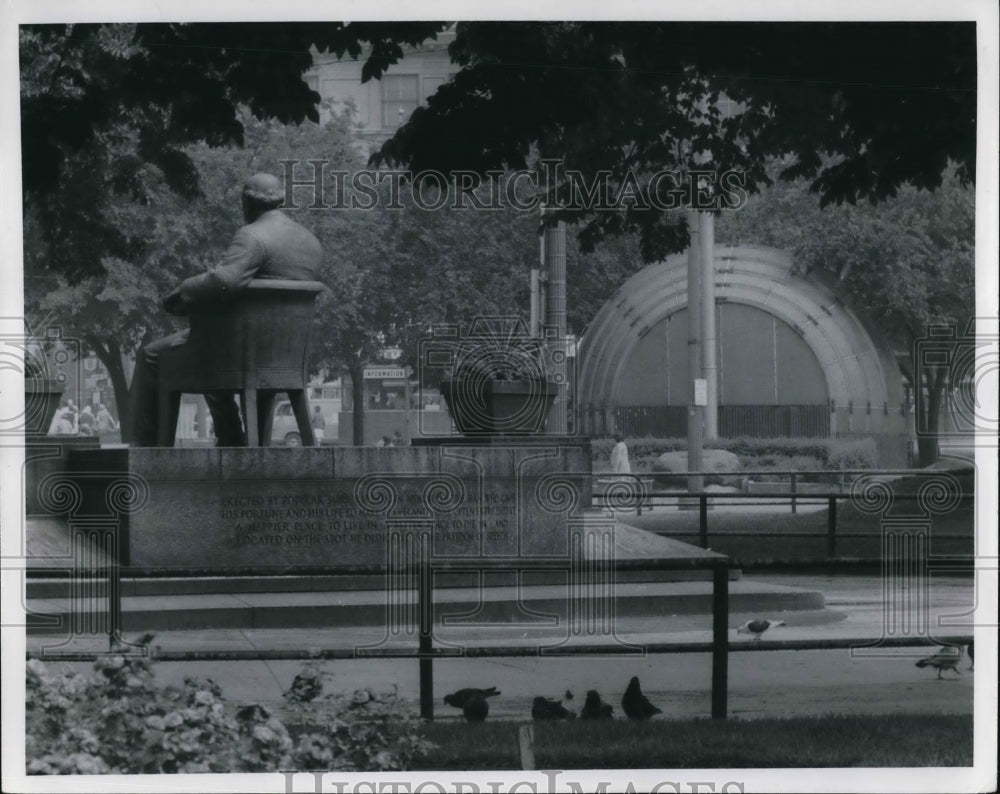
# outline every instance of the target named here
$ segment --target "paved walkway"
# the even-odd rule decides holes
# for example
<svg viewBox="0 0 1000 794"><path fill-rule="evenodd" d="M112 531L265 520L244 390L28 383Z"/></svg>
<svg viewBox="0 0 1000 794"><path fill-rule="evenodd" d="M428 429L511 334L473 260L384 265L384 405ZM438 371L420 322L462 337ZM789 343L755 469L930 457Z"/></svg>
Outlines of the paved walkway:
<svg viewBox="0 0 1000 794"><path fill-rule="evenodd" d="M732 717L799 716L833 713L973 713L974 676L991 674L985 667L970 673L967 658L959 665L960 675L948 672L939 681L932 669L916 669L914 661L930 652L915 647L865 651L846 649L834 650L735 652L729 654L729 712ZM617 704L630 676L638 675L649 698L664 709L667 719L710 715L711 657L705 652L625 656L477 658L437 659L434 663L434 689L438 717L458 716L440 701L443 694L465 686L497 686L504 695L490 702L493 718L528 719L533 696L561 697L568 688L576 697L566 705L578 709L588 688L598 689L607 701ZM775 584L818 589L826 596L828 610L766 616L787 618L789 626L772 629L765 639L790 640L880 637L883 630L882 592L879 577L771 575L762 577ZM215 630L159 633L153 643L165 650L226 648L263 649L351 648L380 642L385 636L385 628L353 627L344 629ZM208 661L160 661L155 666L159 679L180 684L185 676L210 677L220 683L228 700L282 704L282 692L287 689L303 662L278 660ZM326 691L347 693L362 687L397 690L416 701L419 693L418 664L415 659L369 658L322 662L321 668L330 673ZM678 615L617 621L618 639L634 643L710 642L710 616ZM934 577L928 622L940 636L970 634L961 615L971 609L975 598L970 578ZM461 640L478 645L493 643L531 648L554 644L566 631L505 625L439 632L438 640ZM38 636L29 638L29 648L38 651L59 640ZM392 644L414 647L416 638L398 637ZM750 640L731 631L730 642L747 644ZM54 662L86 670L87 662ZM750 615L732 615L731 626Z"/></svg>

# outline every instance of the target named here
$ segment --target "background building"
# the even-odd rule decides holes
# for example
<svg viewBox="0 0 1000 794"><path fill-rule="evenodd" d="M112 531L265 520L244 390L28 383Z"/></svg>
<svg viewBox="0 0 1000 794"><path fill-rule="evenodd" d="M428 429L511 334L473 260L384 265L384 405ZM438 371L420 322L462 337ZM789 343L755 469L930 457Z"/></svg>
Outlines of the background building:
<svg viewBox="0 0 1000 794"><path fill-rule="evenodd" d="M451 63L447 51L447 46L455 37L451 30L438 35L438 40L416 48L404 48L405 58L387 69L380 79L361 83L363 60L339 59L334 54L314 53L314 66L303 75L308 85L322 96L321 121L327 120L331 113L338 113L349 107L354 111L358 134L375 145L391 136L397 128L407 121L415 108L423 104L439 87L458 71L458 67Z"/></svg>

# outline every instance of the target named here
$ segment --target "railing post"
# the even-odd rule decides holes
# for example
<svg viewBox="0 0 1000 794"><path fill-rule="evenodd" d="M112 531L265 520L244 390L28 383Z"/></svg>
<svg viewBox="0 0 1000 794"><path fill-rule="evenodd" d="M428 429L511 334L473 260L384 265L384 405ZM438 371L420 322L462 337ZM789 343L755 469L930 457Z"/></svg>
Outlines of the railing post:
<svg viewBox="0 0 1000 794"><path fill-rule="evenodd" d="M828 502L827 542L827 558L834 558L836 555L836 535L837 513L837 498L831 495Z"/></svg>
<svg viewBox="0 0 1000 794"><path fill-rule="evenodd" d="M122 612L121 597L121 574L119 552L119 526L115 526L111 533L106 546L106 551L111 567L109 581L108 601L109 615L109 652L121 647L121 616Z"/></svg>
<svg viewBox="0 0 1000 794"><path fill-rule="evenodd" d="M699 494L699 541L702 548L708 548L708 527L707 504L707 496L704 494Z"/></svg>
<svg viewBox="0 0 1000 794"><path fill-rule="evenodd" d="M724 565L717 565L713 570L713 640L712 663L712 719L727 719L728 676L728 616L729 612L728 593L728 583L729 579L728 568Z"/></svg>
<svg viewBox="0 0 1000 794"><path fill-rule="evenodd" d="M796 497L797 489L797 474L792 472L790 484L791 496L791 513L796 515L797 509L797 501Z"/></svg>
<svg viewBox="0 0 1000 794"><path fill-rule="evenodd" d="M433 603L432 572L428 554L422 554L419 565L418 602L419 628L419 669L420 711L422 719L433 720L433 668L432 649Z"/></svg>

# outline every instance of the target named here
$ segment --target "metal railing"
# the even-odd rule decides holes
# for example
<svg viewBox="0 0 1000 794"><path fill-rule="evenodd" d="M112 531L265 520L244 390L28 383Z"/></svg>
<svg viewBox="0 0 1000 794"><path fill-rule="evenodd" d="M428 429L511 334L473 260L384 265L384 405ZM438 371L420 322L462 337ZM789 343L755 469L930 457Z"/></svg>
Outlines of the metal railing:
<svg viewBox="0 0 1000 794"><path fill-rule="evenodd" d="M673 472L659 474L660 478L683 479L690 477L704 477L751 478L759 475L788 477L787 493L714 492L700 491L695 492L648 488L646 482L656 478L658 474L595 474L595 481L627 482L632 494L619 492L611 495L630 507L622 512L634 511L641 517L643 510L652 511L656 506L654 499L676 500L679 507L698 507L699 519L697 532L673 531L668 533L672 538L697 537L699 546L709 549L709 504L721 506L750 505L788 505L791 514L796 514L802 502L826 502L827 524L825 533L827 557L836 557L838 538L873 538L872 533L854 532L838 532L838 501L863 498L863 494L855 493L851 486L859 478L893 478L904 476L925 478L930 485L936 476L940 484L943 472L918 469L898 469L894 470L773 470L741 471L723 474L716 471ZM812 531L771 533L726 530L724 537L791 538L819 538L825 535ZM837 484L830 483L830 489L802 493L798 486L806 478L812 479L818 476L837 478ZM945 497L956 502L966 502L974 499L974 494L960 489L957 493L947 490L937 491L938 497ZM930 497L919 493L891 493L891 502L925 501ZM614 509L609 503L609 491L593 494L593 500L599 506ZM772 480L760 483L779 485ZM880 479L872 479L868 483L885 481Z"/></svg>
<svg viewBox="0 0 1000 794"><path fill-rule="evenodd" d="M708 643L661 643L640 645L578 644L545 654L540 647L511 646L463 647L458 654L454 647L434 647L434 577L435 573L552 570L571 566L569 557L526 557L492 558L431 557L428 541L418 559L404 562L389 572L378 566L353 566L344 573L383 573L396 590L416 590L417 648L375 647L344 649L220 651L158 653L156 657L164 660L331 659L368 657L418 658L421 716L433 720L433 661L440 657L568 656L625 653L712 653L711 717L723 720L727 714L728 684L728 653L732 651L828 649L870 644L870 638L831 640L761 642L730 644L728 637L730 560L721 554L659 559L614 559L613 571L711 570L712 574L712 641ZM112 653L128 643L123 640L120 571L115 563L100 571L101 587L92 593L107 606L106 620L98 624L106 631ZM828 500L827 552L832 557L836 552L836 500L859 496L845 491L803 495L797 493L791 478L788 499L804 498ZM708 504L711 499L758 499L761 495L702 493L674 493L670 496L697 500L699 512L699 539L703 548L709 546ZM922 637L884 637L883 647L928 645L934 642L966 644L971 636L931 639ZM898 474L929 476L924 470L806 472L796 471L765 473L795 476L823 474L892 476ZM616 480L633 482L632 497L640 510L652 494L647 491L640 475L611 475ZM99 539L114 560L118 539L116 529L101 527ZM97 653L68 651L51 655L61 660L94 659ZM961 500L972 498L972 493L939 491L937 495ZM718 476L718 472L686 472L670 476ZM927 494L895 494L896 499L927 499ZM774 537L817 536L813 533L783 533ZM82 581L93 577L96 569L87 561L89 576L78 577ZM79 622L75 613L66 617L74 626ZM760 535L727 531L727 535Z"/></svg>
<svg viewBox="0 0 1000 794"><path fill-rule="evenodd" d="M434 660L459 658L564 657L682 653L708 653L712 654L711 715L712 719L726 719L728 710L728 654L734 652L851 649L861 647L897 648L942 645L966 645L973 640L969 634L944 637L908 636L884 636L873 643L870 637L805 640L767 640L733 643L729 642L729 560L721 555L710 557L649 560L617 560L615 571L654 571L707 569L712 571L712 638L711 642L645 643L638 645L623 643L583 643L562 647L548 655L540 646L475 646L471 645L434 647L434 573L464 571L553 570L555 560L549 559L516 558L504 559L425 559L397 569L393 573L408 573L416 583L417 647L382 647L222 650L178 651L157 650L155 658L162 661L341 660L364 658L391 659L417 659L419 667L419 703L421 718L434 720ZM65 661L93 660L97 652L63 651L50 657ZM109 634L113 650L122 639L115 624ZM26 658L48 658L29 649Z"/></svg>

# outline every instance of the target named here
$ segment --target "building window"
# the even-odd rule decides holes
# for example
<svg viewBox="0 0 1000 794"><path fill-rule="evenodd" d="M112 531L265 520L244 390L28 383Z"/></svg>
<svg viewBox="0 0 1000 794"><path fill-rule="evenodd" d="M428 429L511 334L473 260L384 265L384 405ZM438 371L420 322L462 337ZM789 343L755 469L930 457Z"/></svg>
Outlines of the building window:
<svg viewBox="0 0 1000 794"><path fill-rule="evenodd" d="M386 75L381 78L382 90L382 127L392 129L397 128L406 122L413 111L417 107L419 99L418 90L418 75Z"/></svg>

